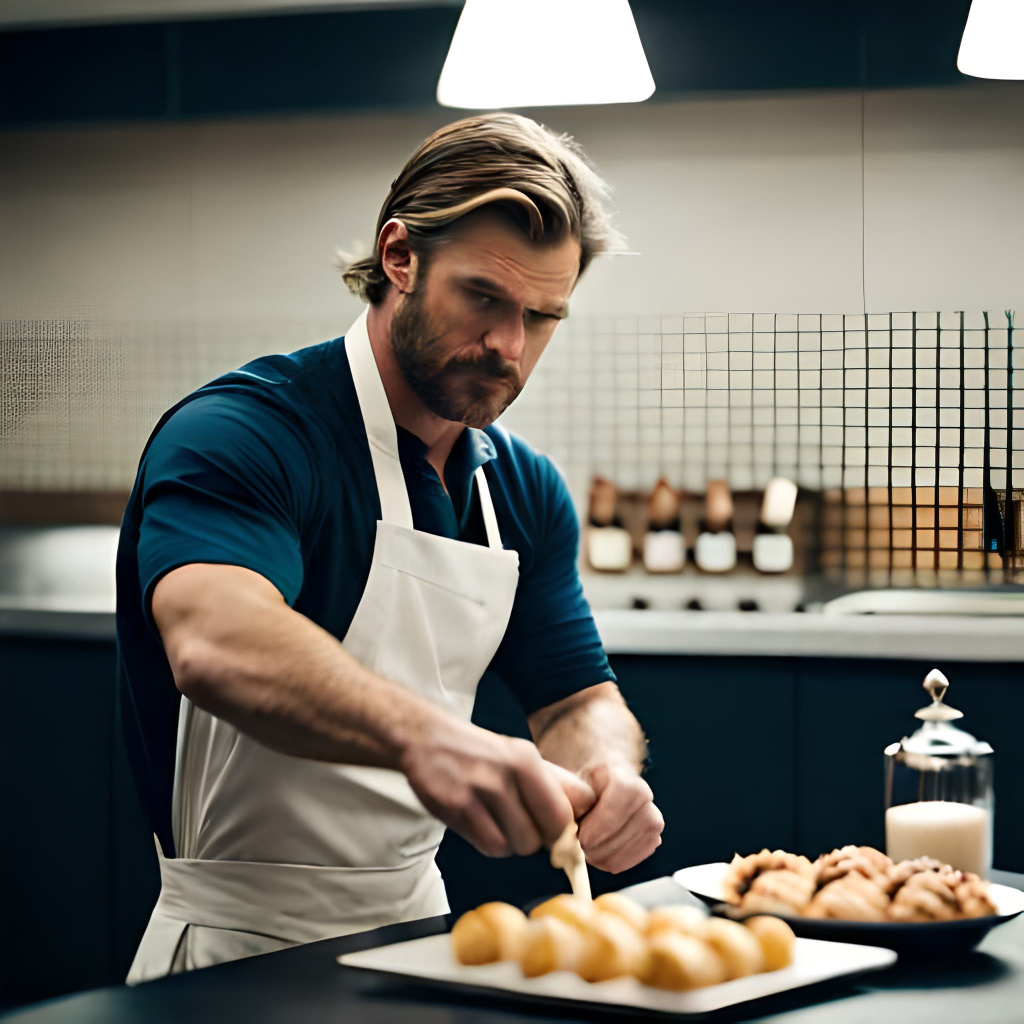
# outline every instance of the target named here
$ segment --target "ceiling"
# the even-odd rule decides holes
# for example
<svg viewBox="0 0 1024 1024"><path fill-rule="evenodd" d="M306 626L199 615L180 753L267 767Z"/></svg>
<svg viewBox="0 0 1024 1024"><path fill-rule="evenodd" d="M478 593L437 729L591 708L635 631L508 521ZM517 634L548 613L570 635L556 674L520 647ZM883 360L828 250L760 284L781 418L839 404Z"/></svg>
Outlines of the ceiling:
<svg viewBox="0 0 1024 1024"><path fill-rule="evenodd" d="M0 129L12 125L310 114L359 110L435 109L438 77L460 15L461 0L324 0L37 0L0 0ZM651 104L697 95L746 91L920 88L964 84L955 60L971 0L630 0L657 89ZM522 55L526 74L533 59L555 59L573 40L547 39L538 31L537 49ZM63 24L60 12L99 19L88 23ZM31 25L10 20L31 11L37 18Z"/></svg>

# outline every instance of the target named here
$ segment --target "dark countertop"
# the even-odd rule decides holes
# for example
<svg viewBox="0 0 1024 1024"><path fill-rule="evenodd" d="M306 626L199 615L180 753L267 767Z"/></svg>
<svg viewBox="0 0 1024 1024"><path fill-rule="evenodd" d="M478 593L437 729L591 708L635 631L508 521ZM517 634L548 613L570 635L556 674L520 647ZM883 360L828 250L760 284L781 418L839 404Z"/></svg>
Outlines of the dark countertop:
<svg viewBox="0 0 1024 1024"><path fill-rule="evenodd" d="M243 1021L255 1024L341 1021L476 1024L525 1020L623 1020L623 1013L533 1006L465 992L452 992L338 966L334 960L340 953L445 931L447 918L434 918L337 939L332 939L151 982L132 989L121 987L101 989L14 1011L1 1019L22 1024L77 1024L174 1021L202 1022ZM767 1020L797 1024L843 1024L868 1021L932 1024L974 1022L1019 1022L1024 1004L1024 921L1022 917L994 929L974 952L951 964L901 962L888 969L847 981L839 980L731 1008L713 1017L717 1020ZM665 877L627 890L643 903L678 902L693 899ZM993 880L1024 888L1024 876L995 871Z"/></svg>

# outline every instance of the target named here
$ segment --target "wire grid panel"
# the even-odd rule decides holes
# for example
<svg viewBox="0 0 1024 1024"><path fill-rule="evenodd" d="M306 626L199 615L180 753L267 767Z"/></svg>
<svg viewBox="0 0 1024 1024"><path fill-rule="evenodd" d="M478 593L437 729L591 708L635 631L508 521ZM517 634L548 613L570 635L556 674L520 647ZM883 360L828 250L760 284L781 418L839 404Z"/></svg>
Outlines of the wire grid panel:
<svg viewBox="0 0 1024 1024"><path fill-rule="evenodd" d="M561 326L522 394L502 420L562 466L580 503L595 472L625 488L650 489L660 476L689 491L702 492L708 479L725 477L736 490L762 487L773 475L787 476L810 489L1024 487L1024 415L1021 389L1013 385L1022 356L1013 343L1012 321L1004 314L913 312L869 315L701 313L568 321ZM163 410L202 383L263 353L292 350L332 336L337 325L295 321L155 322L98 320L84 310L71 310L59 318L0 322L0 489L45 491L124 489L131 487L142 445Z"/></svg>
<svg viewBox="0 0 1024 1024"><path fill-rule="evenodd" d="M1021 390L1012 383L1022 357L1013 344L1012 318L1006 314L911 312L884 314L682 314L566 323L555 337L524 392L502 420L560 463L579 501L594 474L606 475L624 489L649 489L663 475L675 486L700 493L709 479L725 478L735 490L759 488L778 474L814 490L931 487L966 488L1024 486L1024 422Z"/></svg>

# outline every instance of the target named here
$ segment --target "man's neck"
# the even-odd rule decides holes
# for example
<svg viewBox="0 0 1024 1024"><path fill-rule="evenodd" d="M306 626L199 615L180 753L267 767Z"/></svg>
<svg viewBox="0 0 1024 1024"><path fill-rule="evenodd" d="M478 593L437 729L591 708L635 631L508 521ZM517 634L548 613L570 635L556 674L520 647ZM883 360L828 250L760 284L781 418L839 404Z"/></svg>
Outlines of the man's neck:
<svg viewBox="0 0 1024 1024"><path fill-rule="evenodd" d="M390 324L393 313L393 289L380 305L368 307L366 326L372 349L392 414L396 424L418 437L428 448L426 459L435 470L441 482L445 482L444 470L448 456L465 427L461 424L446 420L431 412L410 387L395 358L391 337Z"/></svg>

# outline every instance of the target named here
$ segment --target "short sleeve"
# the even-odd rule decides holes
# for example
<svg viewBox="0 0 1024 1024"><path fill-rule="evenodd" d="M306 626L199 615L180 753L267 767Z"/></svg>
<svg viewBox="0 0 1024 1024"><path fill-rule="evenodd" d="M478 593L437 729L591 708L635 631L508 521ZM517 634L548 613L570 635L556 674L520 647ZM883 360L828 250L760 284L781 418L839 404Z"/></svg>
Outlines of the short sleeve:
<svg viewBox="0 0 1024 1024"><path fill-rule="evenodd" d="M141 466L142 513L138 542L138 567L146 621L153 627L150 607L152 591L165 573L186 564L200 562L241 566L265 576L292 605L302 587L301 519L311 486L310 459L301 437L285 417L271 406L240 394L217 393L199 396L177 410L156 433Z"/></svg>
<svg viewBox="0 0 1024 1024"><path fill-rule="evenodd" d="M615 680L582 588L577 568L579 527L574 505L563 479L547 458L536 456L538 545L525 572L521 575L509 624L492 666L512 690L527 715L590 686Z"/></svg>

